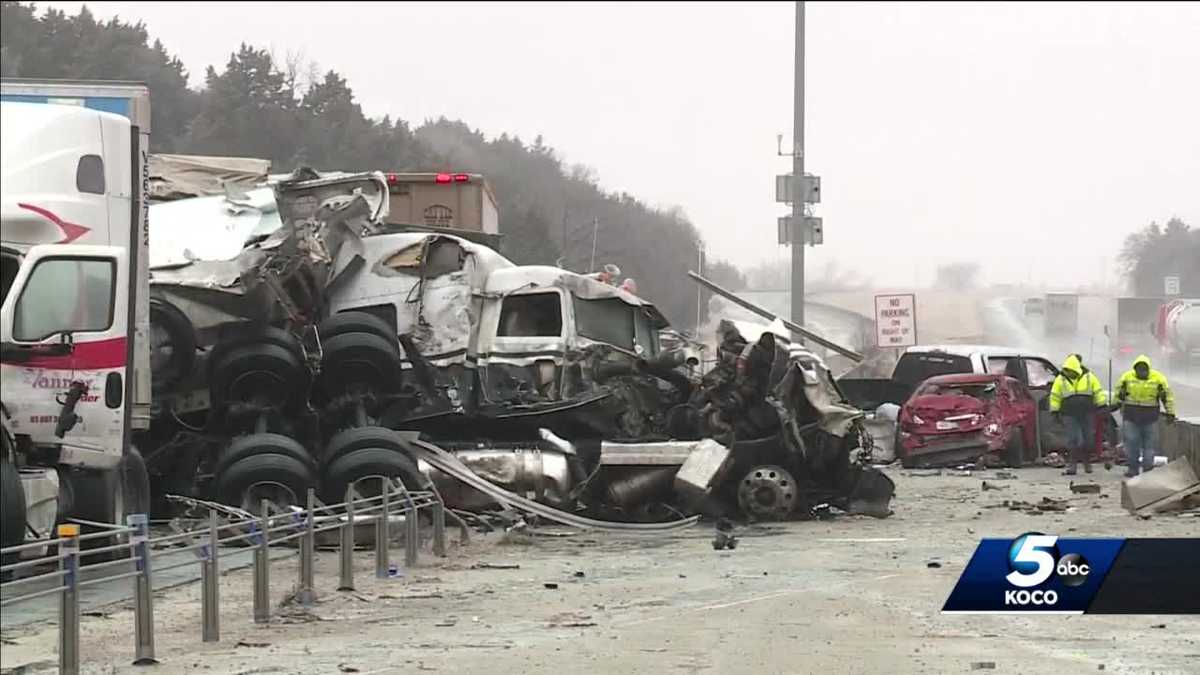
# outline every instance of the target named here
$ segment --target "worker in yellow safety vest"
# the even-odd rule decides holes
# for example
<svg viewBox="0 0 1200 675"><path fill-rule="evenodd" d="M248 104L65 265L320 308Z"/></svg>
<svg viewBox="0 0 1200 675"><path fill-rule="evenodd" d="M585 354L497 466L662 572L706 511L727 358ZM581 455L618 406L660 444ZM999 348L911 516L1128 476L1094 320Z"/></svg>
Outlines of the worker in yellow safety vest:
<svg viewBox="0 0 1200 675"><path fill-rule="evenodd" d="M1118 383L1116 397L1120 403L1122 415L1122 432L1127 454L1127 466L1126 477L1138 476L1139 470L1148 471L1154 467L1156 425L1160 411L1160 402L1165 411L1165 418L1168 423L1174 423L1176 413L1174 395L1165 376L1152 368L1148 357L1142 354L1134 361L1132 369L1123 374Z"/></svg>
<svg viewBox="0 0 1200 675"><path fill-rule="evenodd" d="M1052 385L1049 398L1049 408L1055 419L1065 424L1070 457L1065 475L1075 475L1078 461L1083 460L1086 474L1092 472L1088 442L1094 428L1094 412L1106 405L1107 397L1097 377L1090 371L1086 372L1076 355L1071 354L1066 359Z"/></svg>

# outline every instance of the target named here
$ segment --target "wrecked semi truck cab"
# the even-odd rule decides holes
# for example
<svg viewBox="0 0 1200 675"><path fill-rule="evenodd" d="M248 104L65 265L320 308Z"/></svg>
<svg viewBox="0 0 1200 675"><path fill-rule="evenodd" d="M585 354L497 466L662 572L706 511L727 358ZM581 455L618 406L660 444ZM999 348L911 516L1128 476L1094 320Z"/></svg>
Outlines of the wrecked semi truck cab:
<svg viewBox="0 0 1200 675"><path fill-rule="evenodd" d="M3 427L0 463L4 546L53 537L53 525L69 517L104 523L123 523L126 514L148 511L150 490L144 461L131 439L135 427L148 427L150 370L144 294L139 294L139 266L145 266L146 244L141 186L149 131L149 92L141 85L102 83L46 83L4 80L2 216L3 307L0 311L0 367Z"/></svg>
<svg viewBox="0 0 1200 675"><path fill-rule="evenodd" d="M208 496L236 505L297 500L309 486L318 486L324 499L339 501L347 487L368 476L393 475L412 488L436 480L444 494L464 505L498 501L463 486L422 460L410 437L417 432L495 484L553 505L633 517L633 510L686 493L701 500L714 494L735 463L731 433L745 400L737 391L717 405L702 392L734 386L734 369L704 383L686 349L663 350L659 334L669 326L654 305L601 277L545 266L517 266L487 246L460 237L388 223L386 177L381 173L329 176L301 173L266 188L155 206L152 227L174 232L154 254L154 291L165 336L155 383L159 404L151 434L160 461L153 466L168 491ZM804 413L805 434L823 425L811 406ZM778 437L772 444L780 463L794 455ZM764 435L779 437L782 421L764 423ZM719 427L724 443L704 442ZM849 424L830 426L845 438ZM745 395L764 397L769 391L761 387ZM198 227L204 220L230 225Z"/></svg>

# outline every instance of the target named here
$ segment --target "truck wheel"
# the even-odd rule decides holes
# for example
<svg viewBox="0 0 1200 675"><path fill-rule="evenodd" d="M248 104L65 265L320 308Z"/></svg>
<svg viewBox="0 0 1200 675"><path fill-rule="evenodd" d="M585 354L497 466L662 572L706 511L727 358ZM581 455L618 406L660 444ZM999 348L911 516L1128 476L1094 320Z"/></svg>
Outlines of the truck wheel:
<svg viewBox="0 0 1200 675"><path fill-rule="evenodd" d="M323 498L327 504L343 503L348 486L365 478L376 476L392 478L399 478L408 490L418 490L425 482L424 476L420 472L416 464L407 456L396 450L386 448L368 447L345 454L329 465L324 473ZM372 496L378 493L378 482L370 481L374 485L366 485L356 489L364 496Z"/></svg>
<svg viewBox="0 0 1200 675"><path fill-rule="evenodd" d="M0 547L7 547L21 544L24 540L26 525L25 510L26 506L23 487L17 467L6 457L0 457Z"/></svg>
<svg viewBox="0 0 1200 675"><path fill-rule="evenodd" d="M354 389L361 391L386 392L398 388L401 372L398 351L394 344L377 335L366 333L348 333L323 341L323 354L320 387L327 396L333 397Z"/></svg>
<svg viewBox="0 0 1200 675"><path fill-rule="evenodd" d="M354 451L366 448L382 448L397 451L408 455L410 451L408 446L395 431L384 427L376 426L370 426L347 429L334 434L326 446L326 451L322 458L323 465L328 466L341 457Z"/></svg>
<svg viewBox="0 0 1200 675"><path fill-rule="evenodd" d="M212 359L215 364L224 354L237 348L257 344L268 344L280 347L292 353L298 361L303 361L303 350L300 340L286 330L273 326L245 324L234 324L223 328L213 349Z"/></svg>
<svg viewBox="0 0 1200 675"><path fill-rule="evenodd" d="M399 353L397 333L386 321L370 313L358 311L345 311L333 315L327 318L319 324L319 335L323 342L344 334L359 333L365 333L378 336L386 340L395 347L395 352Z"/></svg>
<svg viewBox="0 0 1200 675"><path fill-rule="evenodd" d="M130 447L115 469L107 471L74 471L67 474L73 498L72 516L85 520L124 526L127 515L140 513L149 515L151 500L148 472L143 458L136 448ZM81 549L85 552L90 549L110 546L127 538L123 536L118 538L97 538L81 542ZM86 556L86 563L113 560L128 557L128 549ZM80 531L85 534L103 531L107 529L83 524Z"/></svg>
<svg viewBox="0 0 1200 675"><path fill-rule="evenodd" d="M213 366L211 384L211 393L214 401L252 403L285 410L304 398L305 387L305 371L299 358L289 350L276 344L261 343L238 347L220 356Z"/></svg>
<svg viewBox="0 0 1200 675"><path fill-rule="evenodd" d="M260 452L242 458L225 468L215 479L217 498L222 503L239 507L258 515L261 500L265 499L280 508L305 505L307 489L315 484L314 471L309 465L293 457L272 452L269 446L264 446Z"/></svg>
<svg viewBox="0 0 1200 675"><path fill-rule="evenodd" d="M194 326L185 314L172 304L158 298L151 298L150 305L151 367L154 392L168 392L191 372L196 356L196 347Z"/></svg>
<svg viewBox="0 0 1200 675"><path fill-rule="evenodd" d="M1024 431L1022 427L1016 427L1011 433L1010 439L1005 450L1005 462L1009 467L1016 468L1023 466L1025 458L1025 452Z"/></svg>
<svg viewBox="0 0 1200 675"><path fill-rule="evenodd" d="M223 474L231 465L244 458L259 454L275 454L287 456L297 460L314 469L315 462L310 453L297 441L289 437L272 433L257 433L233 439L214 467L214 474Z"/></svg>

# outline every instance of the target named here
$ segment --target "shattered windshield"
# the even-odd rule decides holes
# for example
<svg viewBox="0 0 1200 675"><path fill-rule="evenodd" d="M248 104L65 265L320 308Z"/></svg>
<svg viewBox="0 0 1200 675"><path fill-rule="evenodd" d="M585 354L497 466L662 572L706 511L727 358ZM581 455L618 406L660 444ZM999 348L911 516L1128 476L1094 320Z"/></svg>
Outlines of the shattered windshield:
<svg viewBox="0 0 1200 675"><path fill-rule="evenodd" d="M638 309L617 298L586 299L575 296L573 300L575 311L576 331L580 336L633 351L636 342L635 329L635 316Z"/></svg>

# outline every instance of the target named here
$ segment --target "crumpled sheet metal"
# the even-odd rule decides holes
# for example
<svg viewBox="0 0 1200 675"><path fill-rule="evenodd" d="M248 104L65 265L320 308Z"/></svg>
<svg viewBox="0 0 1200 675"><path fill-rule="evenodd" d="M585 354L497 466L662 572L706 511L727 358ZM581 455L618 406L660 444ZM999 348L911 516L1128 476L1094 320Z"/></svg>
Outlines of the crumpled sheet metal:
<svg viewBox="0 0 1200 675"><path fill-rule="evenodd" d="M238 194L187 199L152 206L150 261L153 286L178 286L229 293L244 293L246 283L255 284L255 277L268 263L283 268L282 256L304 256L301 264L324 266L326 284L336 278L334 260L342 261L344 266L362 251L357 241L387 217L387 183L380 172L331 177L291 179ZM351 244L346 255L341 255L347 243ZM252 315L257 308L247 308Z"/></svg>
<svg viewBox="0 0 1200 675"><path fill-rule="evenodd" d="M410 446L417 458L505 504L522 511L577 528L639 534L658 534L685 529L694 525L699 521L699 515L664 523L628 523L601 521L565 512L538 503L494 485L475 474L452 454L434 445L421 441L411 441Z"/></svg>

